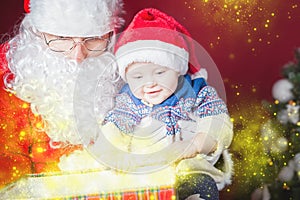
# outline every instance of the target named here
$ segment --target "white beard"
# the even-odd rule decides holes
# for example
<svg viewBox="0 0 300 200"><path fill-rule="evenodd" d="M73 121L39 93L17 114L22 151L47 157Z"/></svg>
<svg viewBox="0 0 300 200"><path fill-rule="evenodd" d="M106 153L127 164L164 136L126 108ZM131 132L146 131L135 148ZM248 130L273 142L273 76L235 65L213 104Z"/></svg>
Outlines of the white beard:
<svg viewBox="0 0 300 200"><path fill-rule="evenodd" d="M28 31L24 30L25 34L20 34L10 42L10 49L7 55L8 65L11 72L14 76L14 80L7 79L6 84L7 88L16 94L17 97L31 104L31 109L33 113L41 116L44 125L41 131L45 131L50 138L52 147L59 148L63 144L87 144L93 141L97 135L95 125L100 122L102 117L113 105L113 98L120 85L117 80L116 71L117 69L115 64L111 63L114 57L109 53L105 53L101 56L97 58L89 58L80 64L64 58L63 54L52 52L47 47L42 39ZM78 130L78 122L80 122L80 130Z"/></svg>

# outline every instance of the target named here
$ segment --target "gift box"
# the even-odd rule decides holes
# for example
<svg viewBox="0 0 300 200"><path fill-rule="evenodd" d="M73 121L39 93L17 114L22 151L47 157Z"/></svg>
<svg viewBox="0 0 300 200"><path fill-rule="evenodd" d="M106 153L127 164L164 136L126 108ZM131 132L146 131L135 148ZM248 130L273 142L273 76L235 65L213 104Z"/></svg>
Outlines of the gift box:
<svg viewBox="0 0 300 200"><path fill-rule="evenodd" d="M165 169L159 171L146 174L129 174L113 171L95 171L65 172L41 174L30 174L7 186L0 191L0 199L79 199L124 200L153 200L157 199L162 200L170 200L176 199L176 193L173 186L175 182L175 174L170 169Z"/></svg>

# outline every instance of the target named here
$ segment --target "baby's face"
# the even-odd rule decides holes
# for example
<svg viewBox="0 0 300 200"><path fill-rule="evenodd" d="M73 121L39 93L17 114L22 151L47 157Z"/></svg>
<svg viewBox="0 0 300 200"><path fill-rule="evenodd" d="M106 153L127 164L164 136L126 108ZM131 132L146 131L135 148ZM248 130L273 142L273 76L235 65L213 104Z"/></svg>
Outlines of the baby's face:
<svg viewBox="0 0 300 200"><path fill-rule="evenodd" d="M135 97L144 101L150 104L156 105L161 103L174 93L177 87L178 83L178 79L179 73L169 68L158 65L151 63L135 63L127 67L126 72L126 78L130 88Z"/></svg>

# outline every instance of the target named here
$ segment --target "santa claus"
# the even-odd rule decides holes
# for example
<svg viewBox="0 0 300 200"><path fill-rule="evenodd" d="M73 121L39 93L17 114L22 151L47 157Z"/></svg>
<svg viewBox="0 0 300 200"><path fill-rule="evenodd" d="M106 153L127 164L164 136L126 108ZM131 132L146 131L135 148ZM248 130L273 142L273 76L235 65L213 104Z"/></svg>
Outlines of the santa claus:
<svg viewBox="0 0 300 200"><path fill-rule="evenodd" d="M26 13L15 36L1 46L1 96L2 100L0 109L1 119L1 146L1 155L7 163L5 167L7 176L3 177L2 183L9 182L15 173L13 166L18 169L20 176L22 168L25 173L33 173L43 171L47 168L47 163L57 163L58 158L62 155L75 149L81 148L82 139L92 143L96 132L85 133L84 138L78 132L77 118L74 112L74 99L77 99L76 107L85 106L85 102L80 99L75 91L92 91L97 87L97 95L90 100L97 103L97 107L92 110L81 113L80 119L85 119L84 115L93 115L94 111L99 112L95 114L99 117L112 107L112 99L118 84L114 62L114 56L110 53L113 47L116 29L122 25L123 21L120 17L122 13L122 0L92 0L88 1L74 0L25 0L24 5ZM77 79L83 77L87 80L90 74L96 72L93 84L81 84L83 79ZM28 167L18 167L24 163L24 159L28 161Z"/></svg>

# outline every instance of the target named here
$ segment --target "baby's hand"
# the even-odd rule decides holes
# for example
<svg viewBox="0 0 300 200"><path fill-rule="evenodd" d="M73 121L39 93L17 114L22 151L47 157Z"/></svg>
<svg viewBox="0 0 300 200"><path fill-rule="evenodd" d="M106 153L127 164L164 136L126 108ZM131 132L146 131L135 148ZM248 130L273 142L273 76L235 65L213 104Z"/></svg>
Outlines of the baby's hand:
<svg viewBox="0 0 300 200"><path fill-rule="evenodd" d="M192 158L196 156L199 153L197 148L198 148L194 141L188 140L190 141L177 141L172 144L171 144L175 154L179 155L177 160L179 161L183 159Z"/></svg>
<svg viewBox="0 0 300 200"><path fill-rule="evenodd" d="M192 158L196 156L198 154L206 154L206 155L216 150L216 146L217 144L215 140L211 137L204 133L199 133L195 136L191 140L177 141L172 144L171 145L171 149L174 149L174 153L180 156L177 159L178 161L183 159Z"/></svg>

